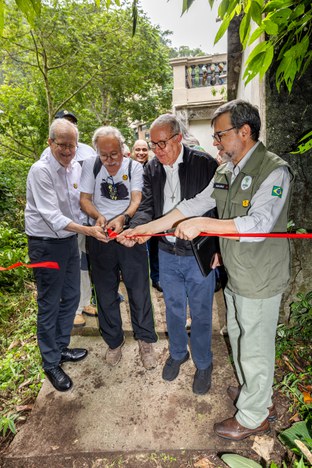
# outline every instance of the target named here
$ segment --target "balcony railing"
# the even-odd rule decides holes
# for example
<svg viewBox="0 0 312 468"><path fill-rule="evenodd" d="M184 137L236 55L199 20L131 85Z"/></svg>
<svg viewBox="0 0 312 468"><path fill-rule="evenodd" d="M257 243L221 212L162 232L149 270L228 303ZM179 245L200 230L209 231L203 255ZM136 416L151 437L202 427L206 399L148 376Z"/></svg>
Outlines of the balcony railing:
<svg viewBox="0 0 312 468"><path fill-rule="evenodd" d="M204 64L197 64L189 65L185 66L185 72L186 88L191 88L206 87L226 84L227 74L226 62L222 62L210 63L212 62Z"/></svg>

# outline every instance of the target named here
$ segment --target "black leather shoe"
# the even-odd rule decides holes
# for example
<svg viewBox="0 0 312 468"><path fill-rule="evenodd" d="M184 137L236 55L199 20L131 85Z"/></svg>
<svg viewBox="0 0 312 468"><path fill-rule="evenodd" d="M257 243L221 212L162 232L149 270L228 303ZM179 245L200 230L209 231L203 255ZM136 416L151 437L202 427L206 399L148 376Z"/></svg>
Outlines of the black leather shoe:
<svg viewBox="0 0 312 468"><path fill-rule="evenodd" d="M156 289L160 292L163 292L163 290L159 282L154 282L153 284L152 282L152 287Z"/></svg>
<svg viewBox="0 0 312 468"><path fill-rule="evenodd" d="M206 394L209 390L211 386L212 365L207 368L208 369L201 370L197 369L194 376L193 387L193 393L201 395Z"/></svg>
<svg viewBox="0 0 312 468"><path fill-rule="evenodd" d="M79 361L83 359L87 356L88 352L86 349L80 348L74 348L70 349L68 348L64 348L61 353L61 358L60 363L69 362L75 362Z"/></svg>
<svg viewBox="0 0 312 468"><path fill-rule="evenodd" d="M167 360L163 369L162 376L163 379L169 381L173 381L178 375L179 374L180 366L184 363L189 359L189 352L187 352L184 358L180 360L174 360L170 355Z"/></svg>
<svg viewBox="0 0 312 468"><path fill-rule="evenodd" d="M73 385L73 383L69 376L66 374L60 366L57 366L50 369L44 370L45 373L49 380L57 391L63 392L67 391L71 389Z"/></svg>

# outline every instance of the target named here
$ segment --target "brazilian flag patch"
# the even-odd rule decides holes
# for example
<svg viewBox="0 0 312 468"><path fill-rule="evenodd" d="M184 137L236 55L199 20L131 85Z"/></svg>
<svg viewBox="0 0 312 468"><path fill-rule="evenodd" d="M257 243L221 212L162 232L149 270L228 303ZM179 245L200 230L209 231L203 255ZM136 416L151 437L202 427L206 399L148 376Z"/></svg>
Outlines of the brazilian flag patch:
<svg viewBox="0 0 312 468"><path fill-rule="evenodd" d="M278 196L276 197L282 198L283 190L283 188L279 186L273 186L272 193L271 195L274 196Z"/></svg>

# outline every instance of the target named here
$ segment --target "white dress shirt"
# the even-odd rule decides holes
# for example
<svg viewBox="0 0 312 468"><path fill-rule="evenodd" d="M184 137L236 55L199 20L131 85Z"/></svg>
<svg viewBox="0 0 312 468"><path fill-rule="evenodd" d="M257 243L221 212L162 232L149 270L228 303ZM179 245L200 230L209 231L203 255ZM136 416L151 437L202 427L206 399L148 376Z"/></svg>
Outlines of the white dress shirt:
<svg viewBox="0 0 312 468"><path fill-rule="evenodd" d="M270 173L266 180L260 185L259 189L252 198L250 202L250 209L247 216L233 218L235 225L239 233L267 233L272 231L281 212L287 197L290 183L290 174L287 167L279 167ZM214 177L209 185L199 194L195 197L191 199L182 201L177 207L182 214L187 217L201 216L206 212L216 206L215 200L211 196L213 191ZM231 161L227 163L227 168L232 172L231 184L245 165L258 145L259 142L251 148L251 149L235 167ZM272 186L279 186L283 188L283 194L282 198L276 197L272 197ZM259 242L266 239L262 237L256 238L241 237L239 242Z"/></svg>
<svg viewBox="0 0 312 468"><path fill-rule="evenodd" d="M182 147L178 157L172 166L167 165L163 165L164 169L166 173L166 180L164 188L164 199L163 214L166 214L177 206L181 199L181 186L179 176L179 164L183 162L183 155L184 149L183 145L180 146ZM174 236L167 236L166 240L173 243L177 240Z"/></svg>
<svg viewBox="0 0 312 468"><path fill-rule="evenodd" d="M63 229L71 222L79 223L80 213L80 192L79 188L81 172L81 166L77 161L72 160L68 168L63 167L54 157L50 149L45 158L34 163L30 169L27 179L27 189L26 196L27 200L25 212L25 230L27 235L39 237L64 238L74 234Z"/></svg>

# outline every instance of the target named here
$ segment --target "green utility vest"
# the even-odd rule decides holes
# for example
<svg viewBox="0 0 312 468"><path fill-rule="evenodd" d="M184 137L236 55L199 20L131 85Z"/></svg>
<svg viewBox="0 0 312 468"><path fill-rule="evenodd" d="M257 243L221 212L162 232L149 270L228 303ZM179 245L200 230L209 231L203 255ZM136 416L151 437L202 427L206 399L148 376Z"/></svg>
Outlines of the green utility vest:
<svg viewBox="0 0 312 468"><path fill-rule="evenodd" d="M283 292L287 285L290 275L290 254L289 239L279 238L267 238L261 242L242 242L229 239L220 238L220 247L223 260L228 276L228 288L239 295L250 298L262 299L271 297ZM215 198L220 219L232 219L236 217L248 215L251 199L262 183L272 171L281 166L287 166L293 176L292 171L286 162L276 155L267 151L264 145L260 143L231 186L231 173L224 165L217 169L212 197ZM272 232L287 232L288 211L290 202L290 189L283 209ZM279 194L279 188L272 187L272 192Z"/></svg>

